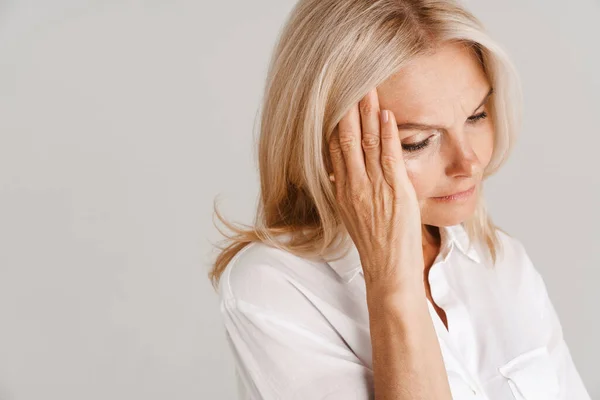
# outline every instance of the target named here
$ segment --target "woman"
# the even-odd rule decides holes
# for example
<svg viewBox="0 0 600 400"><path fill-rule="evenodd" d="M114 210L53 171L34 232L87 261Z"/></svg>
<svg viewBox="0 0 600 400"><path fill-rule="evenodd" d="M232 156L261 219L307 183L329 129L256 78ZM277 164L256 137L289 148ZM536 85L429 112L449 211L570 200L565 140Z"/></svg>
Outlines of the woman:
<svg viewBox="0 0 600 400"><path fill-rule="evenodd" d="M541 278L520 242L495 226L486 212L482 191L483 181L499 169L508 156L520 118L520 85L509 58L487 35L475 17L450 0L301 0L293 11L276 48L268 75L259 146L261 197L255 226L244 230L222 221L236 233L217 259L210 276L218 288L227 336L235 361L241 399L385 399L590 400L562 335L561 325Z"/></svg>

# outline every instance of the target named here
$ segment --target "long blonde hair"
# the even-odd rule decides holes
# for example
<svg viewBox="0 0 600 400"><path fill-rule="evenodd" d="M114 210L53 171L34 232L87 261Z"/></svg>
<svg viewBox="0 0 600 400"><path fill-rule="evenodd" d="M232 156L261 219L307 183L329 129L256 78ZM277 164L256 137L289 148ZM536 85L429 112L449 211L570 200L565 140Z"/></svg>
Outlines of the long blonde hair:
<svg viewBox="0 0 600 400"><path fill-rule="evenodd" d="M334 188L327 173L332 170L328 152L329 138L346 111L375 87L397 72L415 56L429 52L438 44L448 41L465 43L477 55L494 91L489 103L489 112L495 127L494 153L484 173L484 179L496 172L509 156L521 118L521 86L515 68L503 50L488 36L480 21L453 0L300 0L293 9L279 37L269 66L262 106L258 155L260 179L260 195L254 225L238 227L226 221L218 211L215 203L214 213L234 233L229 235L217 228L226 239L208 275L214 287L218 286L220 276L234 256L249 243L259 241L309 259L324 257L331 245L341 237L349 237L337 211ZM475 213L462 223L471 239L484 242L495 264L499 242L495 226L488 215L483 197L479 195Z"/></svg>

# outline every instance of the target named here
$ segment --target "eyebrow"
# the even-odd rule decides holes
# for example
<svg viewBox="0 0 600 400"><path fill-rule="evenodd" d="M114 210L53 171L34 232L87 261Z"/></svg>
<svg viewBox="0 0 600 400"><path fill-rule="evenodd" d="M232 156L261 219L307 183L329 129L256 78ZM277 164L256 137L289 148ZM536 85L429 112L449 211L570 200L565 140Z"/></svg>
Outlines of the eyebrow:
<svg viewBox="0 0 600 400"><path fill-rule="evenodd" d="M442 130L447 128L439 125L431 125L419 123L408 122L406 123L398 124L397 126L399 130ZM479 105L474 109L473 114L482 106L485 104L494 91L492 86Z"/></svg>

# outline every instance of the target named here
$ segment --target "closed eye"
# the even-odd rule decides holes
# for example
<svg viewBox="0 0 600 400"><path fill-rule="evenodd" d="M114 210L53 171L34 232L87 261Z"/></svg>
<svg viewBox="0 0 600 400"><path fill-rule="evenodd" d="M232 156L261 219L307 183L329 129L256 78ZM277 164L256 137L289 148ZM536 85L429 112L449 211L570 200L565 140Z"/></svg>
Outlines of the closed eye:
<svg viewBox="0 0 600 400"><path fill-rule="evenodd" d="M424 148L430 143L431 137L421 142L412 144L402 145L403 149L409 152L415 152ZM467 124L475 124L487 118L488 116L487 112L483 110L483 112L473 115L467 118Z"/></svg>
<svg viewBox="0 0 600 400"><path fill-rule="evenodd" d="M475 123L486 118L487 118L488 115L487 112L483 111L483 112L476 114L468 118L467 117L467 122L471 124Z"/></svg>

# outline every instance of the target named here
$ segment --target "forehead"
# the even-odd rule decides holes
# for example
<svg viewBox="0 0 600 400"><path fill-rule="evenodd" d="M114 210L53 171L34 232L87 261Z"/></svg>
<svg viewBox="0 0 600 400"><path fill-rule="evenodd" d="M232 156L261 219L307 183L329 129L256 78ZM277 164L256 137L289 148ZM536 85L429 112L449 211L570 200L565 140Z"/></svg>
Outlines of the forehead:
<svg viewBox="0 0 600 400"><path fill-rule="evenodd" d="M489 82L479 61L473 51L458 43L446 43L437 48L434 53L419 56L412 60L378 87L380 107L392 110L400 122L402 115L409 115L413 117L426 117L434 114L436 109L460 108L467 114L473 112L489 89Z"/></svg>

